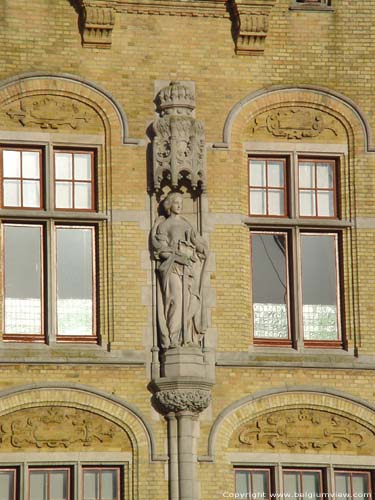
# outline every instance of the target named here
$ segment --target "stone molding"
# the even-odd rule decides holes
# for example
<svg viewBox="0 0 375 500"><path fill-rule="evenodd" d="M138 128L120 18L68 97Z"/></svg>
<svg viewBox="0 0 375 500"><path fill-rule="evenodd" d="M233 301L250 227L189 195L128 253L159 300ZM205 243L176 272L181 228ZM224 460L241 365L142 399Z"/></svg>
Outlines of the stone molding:
<svg viewBox="0 0 375 500"><path fill-rule="evenodd" d="M82 15L81 13L82 31L82 38L83 46L87 47L104 48L110 48L112 41L112 32L115 22L115 14L114 9L108 6L99 6L91 3L83 2Z"/></svg>
<svg viewBox="0 0 375 500"><path fill-rule="evenodd" d="M184 82L172 81L169 85L160 90L155 99L160 117L153 124L154 137L153 142L153 188L157 193L161 188L163 179L167 178L172 188L176 189L181 179L187 178L193 190L201 187L204 191L206 187L205 140L203 124L192 115L195 108L195 94L192 82Z"/></svg>
<svg viewBox="0 0 375 500"><path fill-rule="evenodd" d="M211 401L211 390L214 382L200 378L188 377L171 379L165 378L157 379L152 381L152 388L154 392L154 401L159 410L165 414L183 412L190 412L194 414L198 414L205 410L209 405Z"/></svg>
<svg viewBox="0 0 375 500"><path fill-rule="evenodd" d="M234 23L234 29L236 45L236 53L239 55L256 55L264 53L265 42L269 29L269 15L276 0L230 0L229 4L231 10Z"/></svg>

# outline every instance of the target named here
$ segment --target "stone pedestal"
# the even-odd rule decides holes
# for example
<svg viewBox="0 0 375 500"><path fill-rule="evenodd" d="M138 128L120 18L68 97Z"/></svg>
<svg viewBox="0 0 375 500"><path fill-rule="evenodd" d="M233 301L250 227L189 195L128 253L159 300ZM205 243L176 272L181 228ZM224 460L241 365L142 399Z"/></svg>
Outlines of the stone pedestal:
<svg viewBox="0 0 375 500"><path fill-rule="evenodd" d="M166 351L162 356L162 366L163 376L167 378L184 377L193 377L205 379L206 377L206 367L204 363L204 355L199 346L191 346L189 347L177 347Z"/></svg>

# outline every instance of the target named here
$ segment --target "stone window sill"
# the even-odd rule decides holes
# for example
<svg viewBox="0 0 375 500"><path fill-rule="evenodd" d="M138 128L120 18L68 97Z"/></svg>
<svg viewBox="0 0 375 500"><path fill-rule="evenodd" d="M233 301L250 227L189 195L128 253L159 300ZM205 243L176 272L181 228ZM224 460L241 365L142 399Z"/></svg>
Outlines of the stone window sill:
<svg viewBox="0 0 375 500"><path fill-rule="evenodd" d="M306 3L302 4L298 3L294 4L289 7L289 10L294 11L318 12L333 12L334 8L331 6L324 5L320 4L308 4Z"/></svg>

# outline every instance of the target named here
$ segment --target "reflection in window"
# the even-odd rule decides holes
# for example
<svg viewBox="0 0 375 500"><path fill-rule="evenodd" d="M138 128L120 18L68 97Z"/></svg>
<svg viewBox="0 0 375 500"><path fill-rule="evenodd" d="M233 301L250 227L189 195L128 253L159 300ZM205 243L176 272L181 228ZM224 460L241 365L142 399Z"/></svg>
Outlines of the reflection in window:
<svg viewBox="0 0 375 500"><path fill-rule="evenodd" d="M250 203L250 215L282 216L286 214L285 193L285 160L279 159L250 159L249 164Z"/></svg>
<svg viewBox="0 0 375 500"><path fill-rule="evenodd" d="M30 500L70 500L69 469L61 469L58 468L54 469L34 469L29 471L29 494Z"/></svg>
<svg viewBox="0 0 375 500"><path fill-rule="evenodd" d="M320 217L335 217L335 189L334 191L335 181L334 177L335 169L335 164L333 161L319 160L299 160L299 211L301 216Z"/></svg>
<svg viewBox="0 0 375 500"><path fill-rule="evenodd" d="M2 151L2 190L3 196L2 207L27 208L41 208L41 193L40 162L41 152L37 150L33 151L4 149Z"/></svg>
<svg viewBox="0 0 375 500"><path fill-rule="evenodd" d="M288 316L287 257L287 233L258 233L254 232L251 237L252 245L253 302L254 326L254 338L289 339Z"/></svg>
<svg viewBox="0 0 375 500"><path fill-rule="evenodd" d="M41 225L31 225L27 226L21 225L4 224L3 229L4 253L4 334L37 335L42 335L42 249L41 245L42 229Z"/></svg>
<svg viewBox="0 0 375 500"><path fill-rule="evenodd" d="M304 498L308 499L321 498L322 486L322 482L321 471L309 470L284 470L283 472L284 494L286 498Z"/></svg>
<svg viewBox="0 0 375 500"><path fill-rule="evenodd" d="M83 483L84 485L83 500L118 500L120 492L119 483L119 467L114 468L84 468L83 475L84 478Z"/></svg>
<svg viewBox="0 0 375 500"><path fill-rule="evenodd" d="M243 496L238 496L238 498L242 498L261 499L266 500L270 498L270 469L239 469L235 471L236 491L237 495L242 494Z"/></svg>
<svg viewBox="0 0 375 500"><path fill-rule="evenodd" d="M301 249L303 320L304 340L338 340L339 336L338 311L338 283L337 260L337 235L333 234L305 234L301 235Z"/></svg>
<svg viewBox="0 0 375 500"><path fill-rule="evenodd" d="M351 499L356 498L371 498L372 495L371 490L370 472L354 471L336 471L335 474L335 486L336 492L338 497Z"/></svg>
<svg viewBox="0 0 375 500"><path fill-rule="evenodd" d="M94 227L81 227L59 226L56 229L57 273L57 329L58 335L94 335L94 316L93 312L94 298Z"/></svg>
<svg viewBox="0 0 375 500"><path fill-rule="evenodd" d="M55 152L55 205L57 209L92 210L93 208L92 166L93 160L93 153L75 152Z"/></svg>

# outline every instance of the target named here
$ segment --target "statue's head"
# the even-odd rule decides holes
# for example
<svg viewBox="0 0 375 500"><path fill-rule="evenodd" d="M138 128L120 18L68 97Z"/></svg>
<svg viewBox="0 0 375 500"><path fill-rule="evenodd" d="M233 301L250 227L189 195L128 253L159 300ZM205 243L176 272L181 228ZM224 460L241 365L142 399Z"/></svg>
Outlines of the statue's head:
<svg viewBox="0 0 375 500"><path fill-rule="evenodd" d="M182 193L174 192L173 193L169 193L164 202L164 207L167 214L169 215L172 213L178 214L181 212L183 204L183 198L181 194Z"/></svg>

